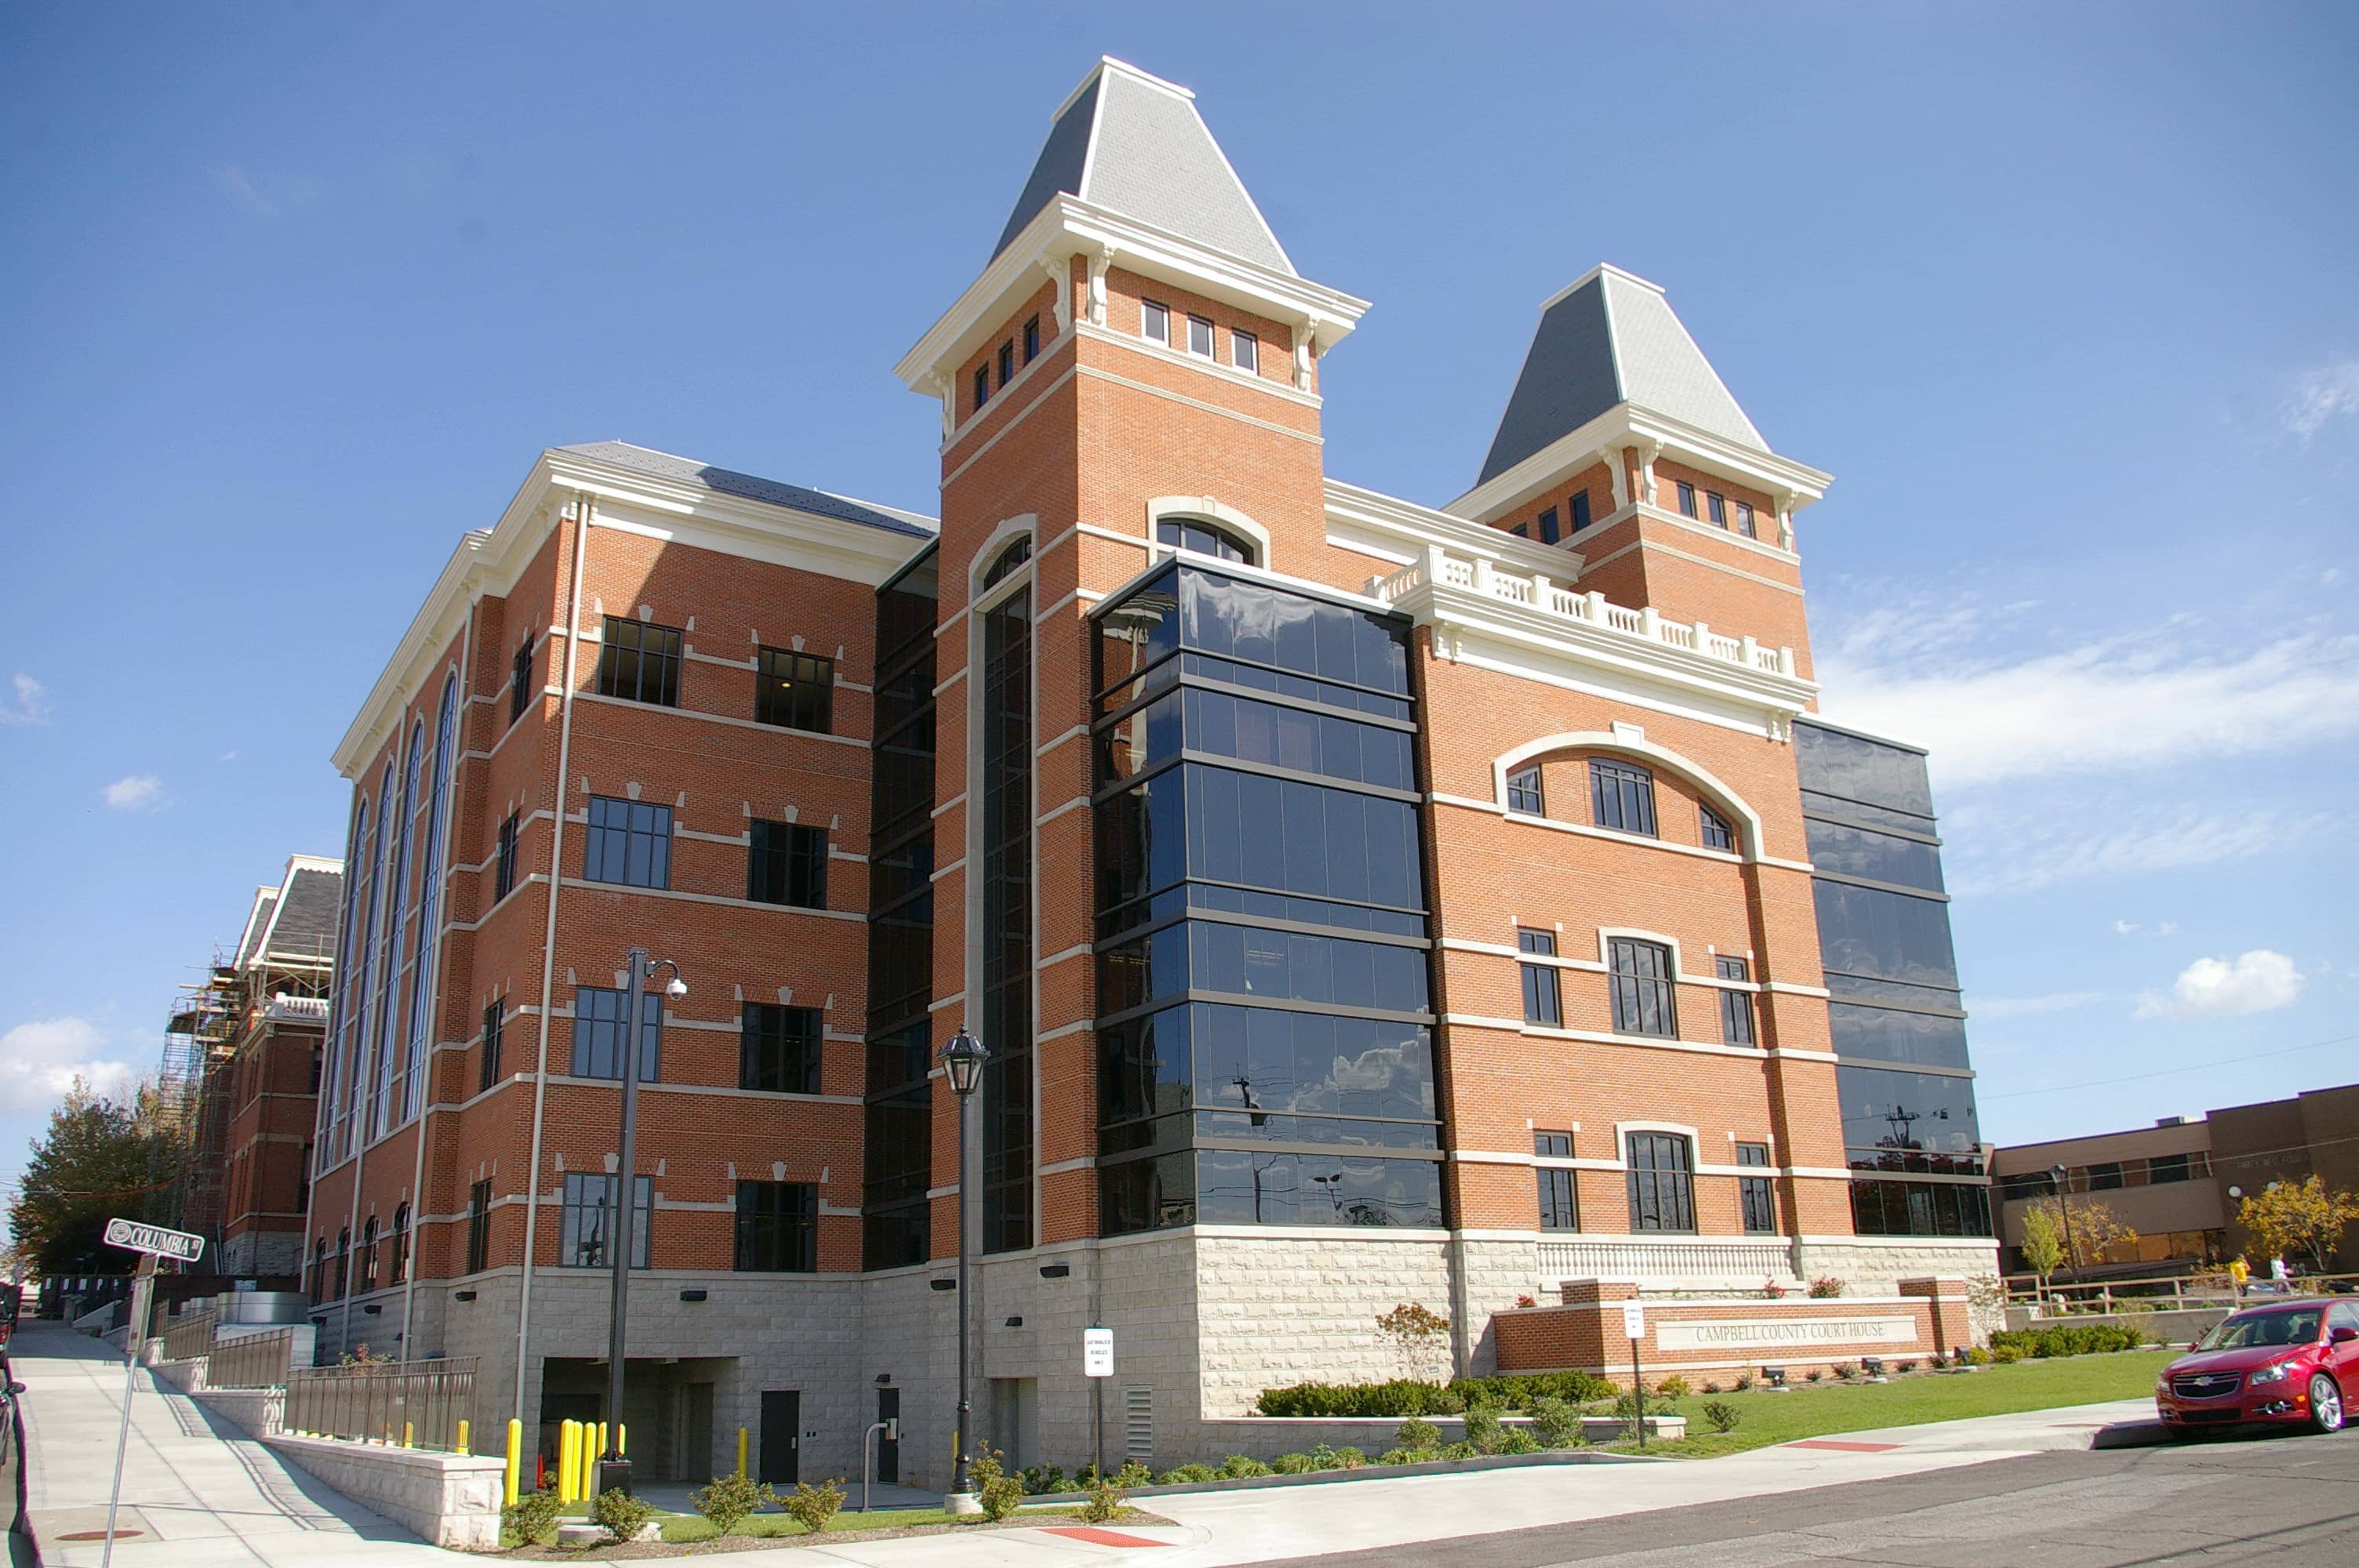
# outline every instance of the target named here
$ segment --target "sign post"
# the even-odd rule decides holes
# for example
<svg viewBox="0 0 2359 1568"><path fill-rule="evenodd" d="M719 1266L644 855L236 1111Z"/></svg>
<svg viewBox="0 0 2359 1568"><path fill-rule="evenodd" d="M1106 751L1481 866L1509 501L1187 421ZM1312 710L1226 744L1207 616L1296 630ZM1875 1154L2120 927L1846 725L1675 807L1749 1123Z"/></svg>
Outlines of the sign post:
<svg viewBox="0 0 2359 1568"><path fill-rule="evenodd" d="M151 1308L157 1258L168 1257L186 1263L202 1256L203 1237L117 1217L109 1219L103 1235L105 1244L141 1253L126 1322L126 1370L101 1568L110 1568L127 1445L131 1404Z"/></svg>
<svg viewBox="0 0 2359 1568"><path fill-rule="evenodd" d="M1093 1456L1098 1485L1105 1485L1103 1392L1106 1381L1114 1373L1114 1345L1112 1330L1103 1325L1093 1325L1084 1330L1083 1340L1084 1375L1092 1381L1093 1410Z"/></svg>
<svg viewBox="0 0 2359 1568"><path fill-rule="evenodd" d="M1643 1450L1646 1444L1645 1386L1643 1380L1641 1359L1641 1346L1646 1331L1643 1303L1635 1297L1622 1303L1625 1333L1630 1342L1633 1369L1633 1390L1636 1412L1636 1426L1638 1446Z"/></svg>

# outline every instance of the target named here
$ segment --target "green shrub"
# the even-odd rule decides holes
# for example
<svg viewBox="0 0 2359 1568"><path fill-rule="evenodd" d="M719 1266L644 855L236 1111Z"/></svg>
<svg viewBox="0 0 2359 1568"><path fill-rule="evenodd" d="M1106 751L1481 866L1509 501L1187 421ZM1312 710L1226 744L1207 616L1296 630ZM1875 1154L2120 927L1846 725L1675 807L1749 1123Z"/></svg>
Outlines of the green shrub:
<svg viewBox="0 0 2359 1568"><path fill-rule="evenodd" d="M1118 1470L1113 1479L1113 1485L1126 1491L1153 1484L1149 1467L1140 1461L1133 1459L1126 1461Z"/></svg>
<svg viewBox="0 0 2359 1568"><path fill-rule="evenodd" d="M1331 1450L1321 1444L1314 1457L1321 1460L1321 1468L1352 1469L1364 1466L1368 1462L1365 1452L1354 1445L1346 1445Z"/></svg>
<svg viewBox="0 0 2359 1568"><path fill-rule="evenodd" d="M561 1516L561 1505L555 1491L544 1489L520 1494L516 1503L507 1505L501 1510L504 1531L513 1532L520 1544L548 1544Z"/></svg>
<svg viewBox="0 0 2359 1568"><path fill-rule="evenodd" d="M1978 1367L1990 1365L1993 1359L1992 1353L1984 1347L1973 1346L1966 1351L1966 1364Z"/></svg>
<svg viewBox="0 0 2359 1568"><path fill-rule="evenodd" d="M1439 1428L1431 1422L1419 1419L1411 1419L1401 1423L1396 1431L1395 1439L1397 1447L1412 1451L1436 1449L1440 1446L1440 1435Z"/></svg>
<svg viewBox="0 0 2359 1568"><path fill-rule="evenodd" d="M785 1512L810 1532L818 1533L827 1530L845 1501L845 1495L834 1480L823 1480L817 1487L799 1482L793 1494L778 1498Z"/></svg>
<svg viewBox="0 0 2359 1568"><path fill-rule="evenodd" d="M1467 1403L1481 1402L1504 1411L1528 1410L1530 1400L1544 1396L1561 1398L1576 1403L1611 1397L1615 1387L1605 1379L1581 1370L1534 1374L1514 1374L1455 1379L1448 1390Z"/></svg>
<svg viewBox="0 0 2359 1568"><path fill-rule="evenodd" d="M1634 1420L1639 1413L1640 1401L1636 1392L1631 1390L1623 1390L1614 1400L1611 1412L1614 1417L1625 1421ZM1658 1412L1661 1407L1658 1400L1656 1407Z"/></svg>
<svg viewBox="0 0 2359 1568"><path fill-rule="evenodd" d="M1542 1451L1542 1444L1527 1427L1505 1428L1499 1445L1490 1452L1500 1454L1516 1455L1534 1454Z"/></svg>
<svg viewBox="0 0 2359 1568"><path fill-rule="evenodd" d="M1999 1355L2003 1348L2015 1348L2019 1355L2045 1358L2137 1349L2148 1342L2146 1335L2134 1328L2110 1324L2057 1325L2038 1329L2004 1330L1991 1336L1991 1348L1995 1358L2009 1359Z"/></svg>
<svg viewBox="0 0 2359 1568"><path fill-rule="evenodd" d="M1692 1391L1691 1387L1682 1376L1673 1374L1659 1380L1655 1386L1654 1393L1665 1401L1689 1397Z"/></svg>
<svg viewBox="0 0 2359 1568"><path fill-rule="evenodd" d="M1093 1465L1091 1481L1086 1489L1086 1498L1081 1510L1081 1517L1086 1522L1095 1524L1111 1523L1121 1516L1127 1496L1120 1486L1096 1475Z"/></svg>
<svg viewBox="0 0 2359 1568"><path fill-rule="evenodd" d="M1703 1415L1714 1433L1723 1433L1731 1432L1740 1423L1741 1412L1738 1408L1723 1400L1713 1400L1705 1401L1701 1408Z"/></svg>
<svg viewBox="0 0 2359 1568"><path fill-rule="evenodd" d="M2027 1352L2018 1345L1997 1343L1998 1336L1994 1335L1994 1342L1989 1352L1992 1361L1997 1364L2013 1364L2026 1358Z"/></svg>
<svg viewBox="0 0 2359 1568"><path fill-rule="evenodd" d="M1816 1384L1823 1379L1825 1374L1821 1368L1813 1368L1805 1373L1805 1381L1811 1384Z"/></svg>
<svg viewBox="0 0 2359 1568"><path fill-rule="evenodd" d="M1582 1425L1578 1410L1567 1400L1550 1396L1543 1396L1533 1400L1530 1411L1532 1433L1539 1444L1548 1448L1569 1447L1582 1441Z"/></svg>
<svg viewBox="0 0 2359 1568"><path fill-rule="evenodd" d="M1166 1486L1186 1485L1211 1481L1220 1478L1212 1467L1200 1463L1189 1463L1166 1471L1158 1477L1158 1484Z"/></svg>
<svg viewBox="0 0 2359 1568"><path fill-rule="evenodd" d="M1073 1484L1059 1465L1041 1465L1027 1467L1021 1474L1021 1480L1027 1495L1040 1496L1056 1494L1073 1489Z"/></svg>
<svg viewBox="0 0 2359 1568"><path fill-rule="evenodd" d="M1437 1456L1434 1450L1397 1447L1386 1451L1378 1456L1376 1463L1385 1465L1404 1465L1420 1463Z"/></svg>
<svg viewBox="0 0 2359 1568"><path fill-rule="evenodd" d="M1496 1411L1486 1404L1469 1405L1464 1416L1464 1441L1479 1454L1493 1454L1503 1451L1505 1432Z"/></svg>
<svg viewBox="0 0 2359 1568"><path fill-rule="evenodd" d="M1272 1472L1280 1475L1296 1475L1312 1473L1321 1467L1311 1454L1300 1453L1290 1453L1278 1455L1271 1464Z"/></svg>
<svg viewBox="0 0 2359 1568"><path fill-rule="evenodd" d="M1433 1456L1440 1459L1462 1460L1479 1456L1479 1453L1471 1443L1460 1442L1443 1447Z"/></svg>
<svg viewBox="0 0 2359 1568"><path fill-rule="evenodd" d="M984 1516L995 1522L1007 1519L1020 1507L1025 1494L1022 1480L1005 1472L1005 1454L985 1445L979 1446L970 1458L969 1468ZM793 1512L794 1503L790 1499L787 1505L789 1512Z"/></svg>
<svg viewBox="0 0 2359 1568"><path fill-rule="evenodd" d="M743 1474L734 1473L714 1477L709 1486L692 1490L689 1495L693 1509L721 1534L731 1533L741 1521L766 1504L776 1501L776 1495L766 1483L757 1483Z"/></svg>
<svg viewBox="0 0 2359 1568"><path fill-rule="evenodd" d="M1559 1372L1461 1379L1445 1385L1413 1379L1359 1384L1308 1383L1265 1390L1256 1403L1259 1414L1276 1417L1415 1417L1458 1413L1474 1402L1503 1411L1527 1409L1531 1399L1547 1395L1578 1402L1609 1397L1614 1390L1604 1379L1583 1371Z"/></svg>
<svg viewBox="0 0 2359 1568"><path fill-rule="evenodd" d="M1225 1479L1240 1479L1265 1476L1273 1473L1270 1465L1246 1455L1233 1454L1225 1456L1218 1471L1219 1477Z"/></svg>
<svg viewBox="0 0 2359 1568"><path fill-rule="evenodd" d="M1840 1379L1847 1381L1856 1377L1860 1370L1859 1363L1854 1361L1846 1360L1835 1363L1832 1368L1836 1377Z"/></svg>
<svg viewBox="0 0 2359 1568"><path fill-rule="evenodd" d="M651 1503L616 1487L610 1487L597 1495L591 1507L591 1517L605 1529L614 1542L634 1541L645 1527L654 1519L657 1510Z"/></svg>
<svg viewBox="0 0 2359 1568"><path fill-rule="evenodd" d="M1748 1391L1756 1386L1756 1380L1754 1376L1750 1371L1740 1373L1734 1380L1734 1390L1738 1392Z"/></svg>

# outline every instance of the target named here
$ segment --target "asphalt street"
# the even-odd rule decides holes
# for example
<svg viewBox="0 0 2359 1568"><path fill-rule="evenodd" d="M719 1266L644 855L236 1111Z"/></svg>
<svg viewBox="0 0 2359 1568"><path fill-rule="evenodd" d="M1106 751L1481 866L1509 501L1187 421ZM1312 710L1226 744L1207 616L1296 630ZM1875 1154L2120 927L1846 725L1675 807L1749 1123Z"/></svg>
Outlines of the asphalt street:
<svg viewBox="0 0 2359 1568"><path fill-rule="evenodd" d="M2238 1437L2163 1447L2030 1454L1912 1476L1502 1533L1422 1541L1400 1547L1288 1560L1320 1568L1782 1568L1790 1564L1871 1564L1909 1568L2129 1568L2178 1564L2359 1565L2359 1431L2331 1437Z"/></svg>

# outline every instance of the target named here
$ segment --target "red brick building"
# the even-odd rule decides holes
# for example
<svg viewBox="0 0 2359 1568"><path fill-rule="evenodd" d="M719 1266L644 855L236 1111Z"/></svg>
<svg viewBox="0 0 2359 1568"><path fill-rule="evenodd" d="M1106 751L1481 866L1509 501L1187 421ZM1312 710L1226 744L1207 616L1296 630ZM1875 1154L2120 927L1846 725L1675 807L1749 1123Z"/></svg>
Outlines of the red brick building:
<svg viewBox="0 0 2359 1568"><path fill-rule="evenodd" d="M1452 1319L1454 1366L1484 1369L1596 1335L1500 1331L1523 1295L1594 1316L1628 1287L1745 1317L1733 1367L1778 1338L1778 1293L1837 1276L1868 1319L1957 1334L1924 1281L1992 1273L1994 1252L1921 753L1816 723L1794 520L1829 477L1769 450L1652 284L1601 267L1549 303L1477 487L1441 510L1348 486L1323 471L1321 366L1367 307L1298 274L1182 89L1108 60L1067 100L988 265L897 367L943 408L940 521L614 444L548 450L495 526L462 542L336 753L355 791L334 1046L321 1115L309 1263L325 1341L482 1357L481 1419L594 1416L601 1398L626 947L676 960L690 994L644 1015L628 1423L642 1472L702 1477L748 1426L766 1476L856 1474L866 1423L902 1418L901 1476L942 1480L960 1304L950 1268L962 1202L984 1258L965 1303L988 1436L1021 1463L1082 1459L1096 1398L1115 1450L1174 1462L1268 1385L1395 1372L1374 1316L1416 1300ZM992 1051L960 1172L955 1105L932 1059L962 1022ZM1115 1329L1113 1389L1080 1378L1080 1328ZM1795 1317L1789 1343L1832 1356L1847 1344Z"/></svg>

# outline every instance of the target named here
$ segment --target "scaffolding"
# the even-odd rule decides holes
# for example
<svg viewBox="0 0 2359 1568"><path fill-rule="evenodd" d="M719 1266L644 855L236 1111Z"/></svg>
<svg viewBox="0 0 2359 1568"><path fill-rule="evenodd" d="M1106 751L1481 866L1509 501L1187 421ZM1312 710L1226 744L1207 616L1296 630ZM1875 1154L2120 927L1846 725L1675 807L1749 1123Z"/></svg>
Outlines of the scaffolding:
<svg viewBox="0 0 2359 1568"><path fill-rule="evenodd" d="M217 1248L221 1238L228 1122L232 1110L225 1094L215 1092L213 1078L234 1054L241 1018L244 984L234 959L218 947L201 979L184 983L167 1020L157 1105L158 1124L179 1154L179 1175L163 1205L173 1226L202 1234Z"/></svg>

